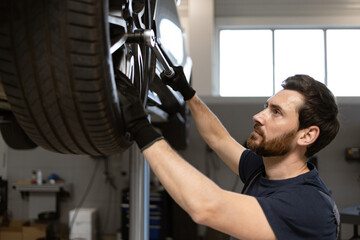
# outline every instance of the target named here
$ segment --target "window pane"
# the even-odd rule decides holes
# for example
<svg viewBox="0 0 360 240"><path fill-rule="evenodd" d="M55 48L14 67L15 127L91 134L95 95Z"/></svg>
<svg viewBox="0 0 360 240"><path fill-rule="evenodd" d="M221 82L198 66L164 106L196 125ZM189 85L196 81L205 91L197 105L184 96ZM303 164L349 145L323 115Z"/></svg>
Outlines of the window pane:
<svg viewBox="0 0 360 240"><path fill-rule="evenodd" d="M273 80L272 57L272 34L271 30L221 30L220 35L220 96L270 96L273 92Z"/></svg>
<svg viewBox="0 0 360 240"><path fill-rule="evenodd" d="M324 38L323 30L310 29L310 30L274 30L275 58L275 92L276 92L282 89L281 84L287 77L297 74L306 74L319 81L324 82L325 74Z"/></svg>
<svg viewBox="0 0 360 240"><path fill-rule="evenodd" d="M327 69L328 73L328 86L335 96L360 96L360 70L359 66L360 46L360 30L327 30L327 61L328 65Z"/></svg>

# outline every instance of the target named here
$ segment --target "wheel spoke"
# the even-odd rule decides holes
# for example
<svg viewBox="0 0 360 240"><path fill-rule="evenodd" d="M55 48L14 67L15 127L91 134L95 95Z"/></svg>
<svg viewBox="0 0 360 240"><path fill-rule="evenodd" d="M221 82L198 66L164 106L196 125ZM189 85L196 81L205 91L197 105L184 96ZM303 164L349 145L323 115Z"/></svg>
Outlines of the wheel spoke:
<svg viewBox="0 0 360 240"><path fill-rule="evenodd" d="M134 22L137 28L141 29L145 29L146 27L144 23L142 22L142 18L145 12L145 6L143 1L133 1L132 8L133 6L133 14Z"/></svg>
<svg viewBox="0 0 360 240"><path fill-rule="evenodd" d="M111 42L110 53L112 54L118 50L120 48L121 48L126 41L126 35L124 34L125 35L113 37L111 40Z"/></svg>
<svg viewBox="0 0 360 240"><path fill-rule="evenodd" d="M108 22L112 31L110 42L111 42L110 53L112 54L118 50L125 43L126 39L127 28L127 24L123 17L123 12L120 10L116 10L114 9L109 11Z"/></svg>
<svg viewBox="0 0 360 240"><path fill-rule="evenodd" d="M125 30L126 28L126 21L120 16L116 15L112 15L112 13L115 14L119 13L117 12L112 11L108 17L108 21L111 25L112 24L123 27Z"/></svg>

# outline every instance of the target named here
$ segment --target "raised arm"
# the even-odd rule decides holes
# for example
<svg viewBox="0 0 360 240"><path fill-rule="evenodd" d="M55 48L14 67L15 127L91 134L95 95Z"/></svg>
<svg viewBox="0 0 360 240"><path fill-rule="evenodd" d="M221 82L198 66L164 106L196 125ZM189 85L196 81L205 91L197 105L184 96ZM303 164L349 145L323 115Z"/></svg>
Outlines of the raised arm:
<svg viewBox="0 0 360 240"><path fill-rule="evenodd" d="M227 166L237 174L238 174L238 166L241 154L246 149L236 141L231 136L216 116L201 100L196 94L194 97L187 101L187 103L190 109L198 130L204 140L217 154L227 165Z"/></svg>
<svg viewBox="0 0 360 240"><path fill-rule="evenodd" d="M148 120L138 94L133 86L125 79L119 82L120 96L124 119L127 128L143 153L150 166L165 188L172 197L192 218L196 222L213 228L238 238L243 239L275 239L274 234L258 201L253 197L223 190L178 155L151 125Z"/></svg>
<svg viewBox="0 0 360 240"><path fill-rule="evenodd" d="M188 83L181 67L174 67L175 73L175 77L169 79L164 76L162 76L163 81L174 89L181 93L186 101L190 109L198 130L205 141L227 165L231 169L238 175L238 166L241 154L246 149L232 138L216 116L214 114L201 100L196 94L195 92Z"/></svg>

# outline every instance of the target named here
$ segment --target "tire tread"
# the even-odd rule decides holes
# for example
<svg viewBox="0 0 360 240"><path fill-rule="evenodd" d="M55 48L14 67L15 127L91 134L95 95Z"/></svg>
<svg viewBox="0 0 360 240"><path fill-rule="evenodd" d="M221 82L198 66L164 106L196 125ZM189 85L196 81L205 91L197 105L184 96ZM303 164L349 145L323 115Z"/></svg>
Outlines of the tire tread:
<svg viewBox="0 0 360 240"><path fill-rule="evenodd" d="M2 76L5 90L14 113L20 124L29 137L39 145L49 150L64 153L96 155L109 155L126 149L130 144L121 134L118 126L118 117L114 116L110 100L104 85L109 69L103 68L107 57L102 49L106 47L103 34L102 9L102 1L91 0L87 1L61 0L35 1L20 0L15 3L10 0L6 0L6 5L12 9L9 20L9 26L0 26L0 44L1 62L0 72ZM16 11L20 11L22 17L15 17Z"/></svg>

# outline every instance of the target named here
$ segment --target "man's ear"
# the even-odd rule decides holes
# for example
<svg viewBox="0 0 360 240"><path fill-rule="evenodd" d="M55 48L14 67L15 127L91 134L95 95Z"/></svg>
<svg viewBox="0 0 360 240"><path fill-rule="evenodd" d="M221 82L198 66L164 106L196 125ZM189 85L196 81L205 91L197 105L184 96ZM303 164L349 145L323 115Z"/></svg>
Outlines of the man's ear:
<svg viewBox="0 0 360 240"><path fill-rule="evenodd" d="M298 140L298 144L303 146L307 146L310 145L315 142L318 137L320 133L320 130L318 126L311 126L305 129L300 130L300 136Z"/></svg>

